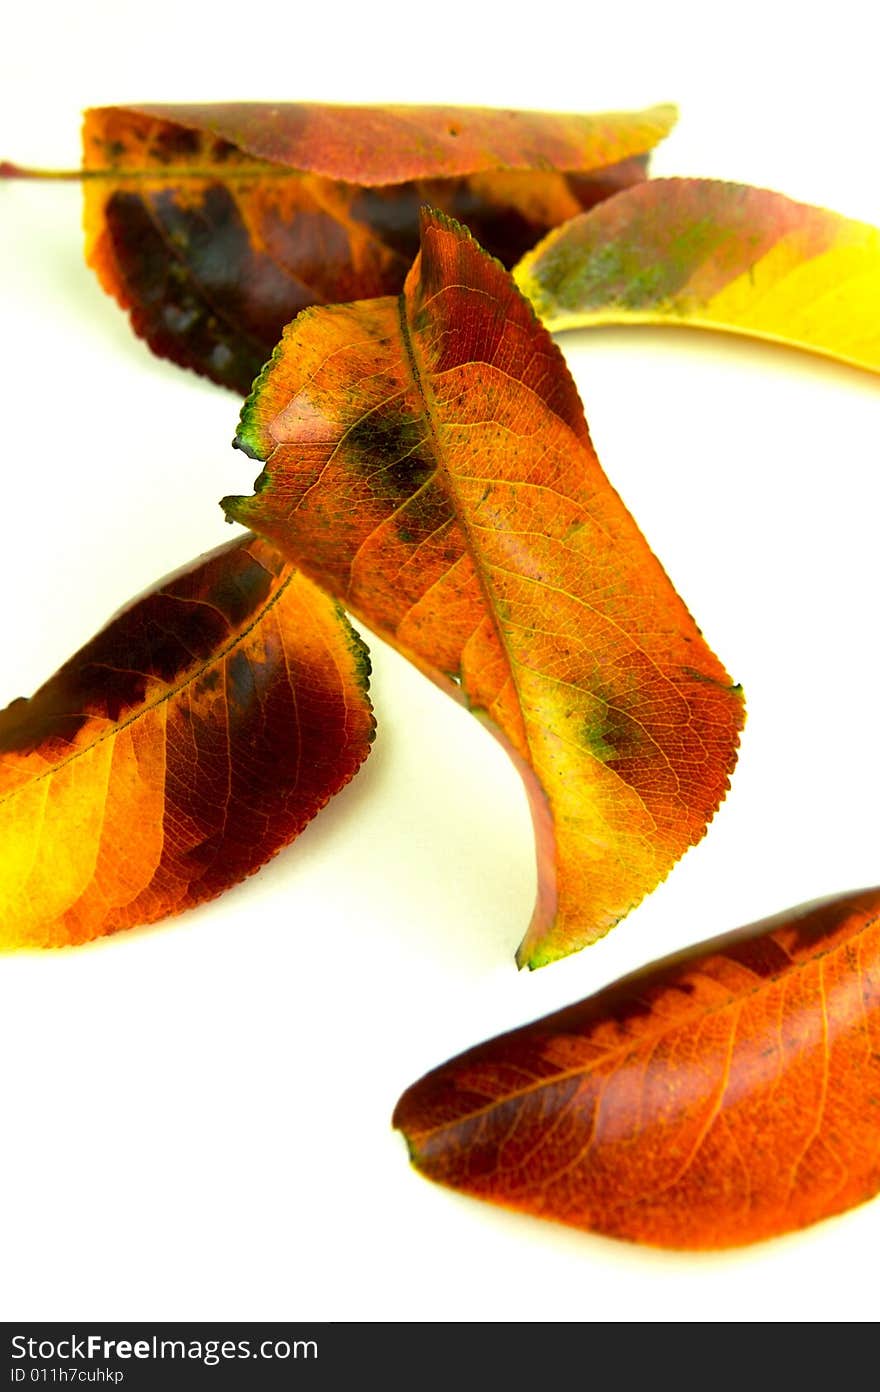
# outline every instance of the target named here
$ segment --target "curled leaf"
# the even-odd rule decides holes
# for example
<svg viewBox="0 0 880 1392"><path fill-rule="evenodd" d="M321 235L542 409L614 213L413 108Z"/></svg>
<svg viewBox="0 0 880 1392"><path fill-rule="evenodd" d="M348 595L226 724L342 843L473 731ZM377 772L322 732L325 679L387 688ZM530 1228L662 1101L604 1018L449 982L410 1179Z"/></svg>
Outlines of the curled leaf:
<svg viewBox="0 0 880 1392"><path fill-rule="evenodd" d="M84 129L86 256L105 288L131 313L133 327L157 353L245 394L288 322L307 305L398 292L418 246L418 207L427 199L464 220L509 266L553 226L644 176L647 153L669 130L676 116L672 107L595 116L437 107L355 107L288 103L100 107L87 112Z"/></svg>
<svg viewBox="0 0 880 1392"><path fill-rule="evenodd" d="M400 297L306 311L289 329L244 409L238 443L266 465L254 497L224 500L228 515L266 536L354 613L484 717L518 759L531 799L539 850L539 903L518 960L534 967L576 950L604 933L661 880L688 846L699 839L726 789L743 717L741 695L710 650L597 462L574 384L559 351L503 268L451 219L425 211L421 251Z"/></svg>
<svg viewBox="0 0 880 1392"><path fill-rule="evenodd" d="M374 727L366 691L369 663L365 649L335 605L261 540L245 536L168 579L115 618L29 700L16 700L0 714L0 947L61 946L155 921L213 897L252 873L297 835L328 799L351 779L368 753Z"/></svg>
<svg viewBox="0 0 880 1392"><path fill-rule="evenodd" d="M718 1248L748 1243L799 1228L859 1204L880 1190L880 890L872 889L777 916L650 966L567 1009L471 1049L420 1079L398 1102L393 1123L405 1133L414 1165L429 1178L508 1207L622 1238L676 1248Z"/></svg>
<svg viewBox="0 0 880 1392"><path fill-rule="evenodd" d="M771 339L880 372L880 230L762 189L710 180L662 179L627 190L555 230L521 260L513 275L550 330L618 323L684 324Z"/></svg>

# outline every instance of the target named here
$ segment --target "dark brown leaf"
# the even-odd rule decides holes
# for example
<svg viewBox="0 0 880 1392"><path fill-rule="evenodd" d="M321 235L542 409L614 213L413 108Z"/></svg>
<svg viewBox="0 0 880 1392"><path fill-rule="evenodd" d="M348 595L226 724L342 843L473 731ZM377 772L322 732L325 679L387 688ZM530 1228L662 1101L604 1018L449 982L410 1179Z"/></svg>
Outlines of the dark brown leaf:
<svg viewBox="0 0 880 1392"><path fill-rule="evenodd" d="M675 121L673 107L595 116L437 107L363 107L253 104L103 107L87 112L84 133L87 259L155 352L245 394L291 318L306 306L398 292L418 246L418 208L426 200L465 221L488 248L510 266L549 229L644 176L647 154Z"/></svg>

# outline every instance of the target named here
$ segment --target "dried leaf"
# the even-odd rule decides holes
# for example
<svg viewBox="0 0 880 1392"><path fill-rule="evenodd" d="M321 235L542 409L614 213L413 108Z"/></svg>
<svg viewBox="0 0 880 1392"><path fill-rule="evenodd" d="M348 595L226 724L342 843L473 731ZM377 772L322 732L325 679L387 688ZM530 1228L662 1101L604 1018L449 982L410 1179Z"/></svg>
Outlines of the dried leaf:
<svg viewBox="0 0 880 1392"><path fill-rule="evenodd" d="M536 967L600 937L662 879L686 848L701 837L727 786L743 715L741 700L597 463L576 390L559 351L503 268L484 253L466 231L440 213L423 213L422 251L400 297L306 311L289 329L244 409L239 444L267 464L254 498L225 499L227 514L271 539L323 587L489 722L516 756L530 793L539 846L540 898L519 961Z"/></svg>
<svg viewBox="0 0 880 1392"><path fill-rule="evenodd" d="M291 318L306 305L398 292L418 247L418 208L426 199L467 221L492 250L510 265L551 227L644 176L647 152L670 130L676 116L672 107L594 116L436 107L361 107L251 104L108 107L87 112L84 133L87 259L155 352L245 394Z"/></svg>
<svg viewBox="0 0 880 1392"><path fill-rule="evenodd" d="M650 966L580 1003L466 1052L420 1079L398 1102L393 1123L405 1133L413 1162L427 1177L497 1203L602 1233L661 1246L710 1249L745 1244L805 1226L867 1200L880 1189L880 888L779 915Z"/></svg>
<svg viewBox="0 0 880 1392"><path fill-rule="evenodd" d="M245 536L162 583L115 618L29 700L16 700L0 714L0 947L61 946L153 921L216 896L256 870L299 833L330 797L351 779L368 752L374 726L366 693L369 664L365 649L334 605L264 542Z"/></svg>
<svg viewBox="0 0 880 1392"><path fill-rule="evenodd" d="M772 339L880 372L880 230L761 189L709 180L667 179L632 188L551 232L515 269L515 279L551 331L595 325L625 323L683 324Z"/></svg>

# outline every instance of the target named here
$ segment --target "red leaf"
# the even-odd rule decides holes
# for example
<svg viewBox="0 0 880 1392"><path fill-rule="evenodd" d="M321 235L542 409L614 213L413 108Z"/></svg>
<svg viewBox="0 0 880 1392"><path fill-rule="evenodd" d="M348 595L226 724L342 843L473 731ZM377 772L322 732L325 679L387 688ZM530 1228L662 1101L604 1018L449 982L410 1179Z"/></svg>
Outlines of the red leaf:
<svg viewBox="0 0 880 1392"><path fill-rule="evenodd" d="M654 964L576 1005L472 1049L425 1076L399 1099L393 1123L405 1133L413 1162L427 1177L488 1200L601 1233L662 1246L709 1249L748 1243L804 1226L870 1199L880 1188L880 888L787 912Z"/></svg>

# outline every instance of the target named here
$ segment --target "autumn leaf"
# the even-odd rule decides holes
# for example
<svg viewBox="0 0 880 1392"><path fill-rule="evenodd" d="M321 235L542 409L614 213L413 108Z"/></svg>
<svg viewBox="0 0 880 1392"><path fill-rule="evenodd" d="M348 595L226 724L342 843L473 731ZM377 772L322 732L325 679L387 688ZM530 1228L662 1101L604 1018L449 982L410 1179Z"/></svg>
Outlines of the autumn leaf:
<svg viewBox="0 0 880 1392"><path fill-rule="evenodd" d="M880 372L880 230L762 189L710 180L663 179L629 189L553 231L513 271L517 283L551 331L595 325L637 323L680 324L727 331L778 341Z"/></svg>
<svg viewBox="0 0 880 1392"><path fill-rule="evenodd" d="M251 874L294 838L335 792L351 779L369 751L374 726L366 693L369 662L365 649L335 606L261 540L244 536L170 578L116 617L29 700L16 700L0 714L0 947L61 946L157 920L211 898Z"/></svg>
<svg viewBox="0 0 880 1392"><path fill-rule="evenodd" d="M305 306L398 292L418 247L418 208L426 199L467 222L492 251L511 265L551 227L645 176L647 154L675 123L674 107L592 116L442 107L237 104L102 107L86 112L84 131L86 256L105 289L130 313L134 328L156 352L244 395L290 320Z"/></svg>
<svg viewBox="0 0 880 1392"><path fill-rule="evenodd" d="M660 1246L712 1249L744 1244L802 1227L869 1199L880 1187L880 888L787 912L649 966L578 1004L470 1050L423 1077L399 1099L393 1122L406 1136L413 1163L425 1176L484 1199L601 1233Z"/></svg>
<svg viewBox="0 0 880 1392"><path fill-rule="evenodd" d="M484 718L516 757L530 795L538 840L540 880L538 903L518 960L534 968L600 937L660 881L688 846L699 839L727 787L743 715L741 695L709 648L596 461L575 387L560 353L504 270L453 220L425 210L421 252L399 297L306 311L289 329L244 409L238 444L266 463L253 498L225 499L227 514L270 539L327 591Z"/></svg>

